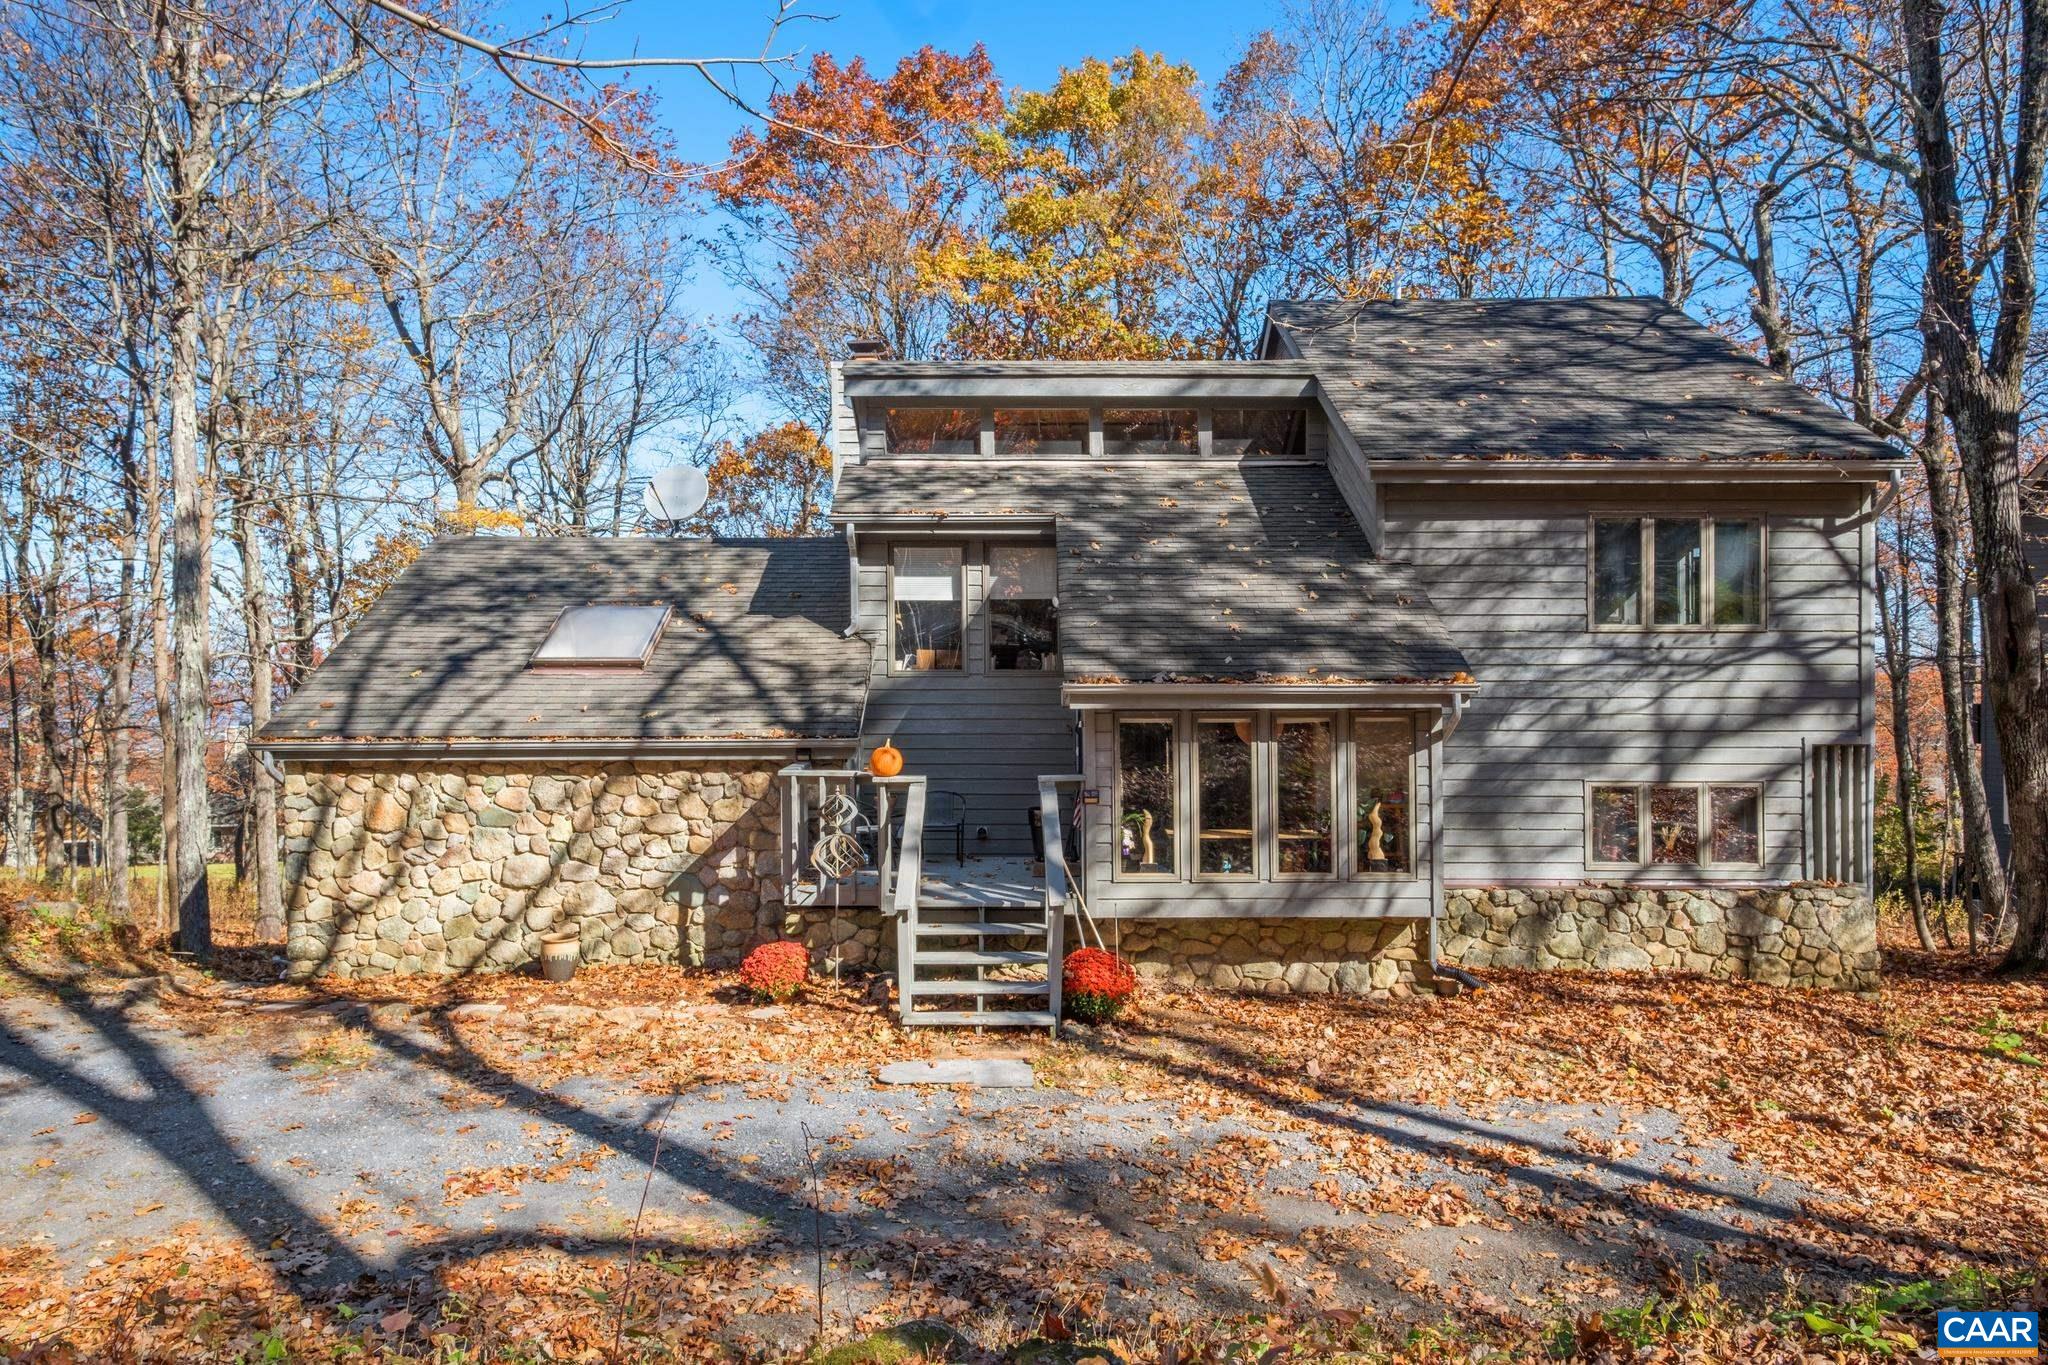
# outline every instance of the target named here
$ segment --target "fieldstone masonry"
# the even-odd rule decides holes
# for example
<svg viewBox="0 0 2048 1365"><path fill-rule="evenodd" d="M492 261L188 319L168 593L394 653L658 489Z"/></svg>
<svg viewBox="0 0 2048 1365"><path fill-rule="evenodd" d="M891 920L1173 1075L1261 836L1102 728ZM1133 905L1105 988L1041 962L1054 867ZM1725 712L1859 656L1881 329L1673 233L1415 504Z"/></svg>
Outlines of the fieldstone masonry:
<svg viewBox="0 0 2048 1365"><path fill-rule="evenodd" d="M1753 979L1768 984L1871 992L1881 984L1875 913L1871 898L1857 887L1805 882L1782 888L1676 890L1611 887L1458 889L1449 892L1438 945L1442 961L1478 970L1490 967L1657 969Z"/></svg>
<svg viewBox="0 0 2048 1365"><path fill-rule="evenodd" d="M574 927L586 961L730 965L756 943L783 937L806 943L820 969L885 970L894 966L894 925L874 909L784 906L779 851L779 789L768 767L639 762L523 771L506 766L301 768L288 774L284 798L291 976L504 970L536 960L543 933ZM1658 969L1863 992L1879 986L1874 906L1858 888L1801 883L1785 888L1674 890L1598 886L1451 890L1438 933L1441 960L1481 971L1489 967ZM1262 993L1337 993L1400 996L1431 987L1425 926L1413 920L1206 918L1117 922L1115 944L1147 979Z"/></svg>
<svg viewBox="0 0 2048 1365"><path fill-rule="evenodd" d="M290 771L284 796L290 972L294 977L506 969L537 959L541 934L560 928L578 929L585 962L636 961L722 965L780 930L779 797L771 768L635 762L563 766L536 773L488 763L455 768L395 767Z"/></svg>
<svg viewBox="0 0 2048 1365"><path fill-rule="evenodd" d="M1395 996L1412 994L1431 980L1425 963L1426 933L1420 922L1366 919L1240 918L1226 919L1127 920L1104 926L1107 939L1132 961L1139 976L1176 985L1200 985L1265 994L1334 993Z"/></svg>

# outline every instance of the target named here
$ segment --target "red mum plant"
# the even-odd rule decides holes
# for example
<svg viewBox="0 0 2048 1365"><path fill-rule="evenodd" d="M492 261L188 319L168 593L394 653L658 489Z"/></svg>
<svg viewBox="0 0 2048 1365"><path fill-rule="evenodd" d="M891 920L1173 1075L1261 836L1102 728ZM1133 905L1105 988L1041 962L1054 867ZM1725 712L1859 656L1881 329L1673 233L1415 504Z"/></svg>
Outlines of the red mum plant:
<svg viewBox="0 0 2048 1365"><path fill-rule="evenodd" d="M810 969L809 952L802 944L790 941L776 941L762 944L750 952L740 965L739 976L742 984L760 1000L781 1001L791 998L808 978Z"/></svg>
<svg viewBox="0 0 2048 1365"><path fill-rule="evenodd" d="M1131 964L1116 954L1104 950L1084 947L1068 955L1063 964L1063 1001L1066 1015L1085 1023L1102 1023L1114 1020L1137 989L1137 976Z"/></svg>

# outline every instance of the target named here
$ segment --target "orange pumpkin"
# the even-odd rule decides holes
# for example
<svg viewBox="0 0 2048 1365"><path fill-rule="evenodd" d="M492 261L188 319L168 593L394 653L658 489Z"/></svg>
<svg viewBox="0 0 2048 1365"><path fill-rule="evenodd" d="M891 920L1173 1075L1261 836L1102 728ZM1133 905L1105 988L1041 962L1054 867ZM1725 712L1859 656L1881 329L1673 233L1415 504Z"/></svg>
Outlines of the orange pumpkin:
<svg viewBox="0 0 2048 1365"><path fill-rule="evenodd" d="M904 762L903 754L893 744L892 740L885 740L883 744L872 751L869 760L870 771L875 777L892 778L902 773Z"/></svg>

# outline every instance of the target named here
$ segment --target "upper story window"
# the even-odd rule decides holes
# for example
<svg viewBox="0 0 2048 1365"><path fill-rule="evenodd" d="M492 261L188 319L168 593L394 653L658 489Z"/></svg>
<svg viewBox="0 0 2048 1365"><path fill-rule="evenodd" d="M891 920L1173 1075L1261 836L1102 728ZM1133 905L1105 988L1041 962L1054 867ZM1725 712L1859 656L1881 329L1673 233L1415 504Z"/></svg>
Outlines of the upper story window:
<svg viewBox="0 0 2048 1365"><path fill-rule="evenodd" d="M1047 545L996 545L989 550L988 609L990 664L997 670L1047 671L1058 668L1057 563L1055 547Z"/></svg>
<svg viewBox="0 0 2048 1365"><path fill-rule="evenodd" d="M892 657L898 671L957 670L962 667L963 611L962 576L962 549L957 546L899 546L893 550L891 580L892 622Z"/></svg>
<svg viewBox="0 0 2048 1365"><path fill-rule="evenodd" d="M998 455L1084 454L1088 452L1090 417L1087 409L1024 408L1014 409L997 408L993 415L995 450Z"/></svg>
<svg viewBox="0 0 2048 1365"><path fill-rule="evenodd" d="M593 603L565 608L556 619L547 637L532 656L531 665L538 667L586 667L643 668L669 616L671 608L662 604Z"/></svg>
<svg viewBox="0 0 2048 1365"><path fill-rule="evenodd" d="M1590 601L1593 629L1652 629L1761 628L1765 619L1764 524L1756 518L1594 518L1591 532L1592 587Z"/></svg>
<svg viewBox="0 0 2048 1365"><path fill-rule="evenodd" d="M1212 452L1219 456L1301 455L1306 453L1307 413L1301 409L1217 408L1212 415Z"/></svg>
<svg viewBox="0 0 2048 1365"><path fill-rule="evenodd" d="M892 454L978 455L981 419L979 411L974 409L926 407L888 408L885 415L886 447Z"/></svg>
<svg viewBox="0 0 2048 1365"><path fill-rule="evenodd" d="M1103 413L1104 456L1148 454L1194 454L1198 451L1196 411L1191 409L1137 408L1108 408Z"/></svg>

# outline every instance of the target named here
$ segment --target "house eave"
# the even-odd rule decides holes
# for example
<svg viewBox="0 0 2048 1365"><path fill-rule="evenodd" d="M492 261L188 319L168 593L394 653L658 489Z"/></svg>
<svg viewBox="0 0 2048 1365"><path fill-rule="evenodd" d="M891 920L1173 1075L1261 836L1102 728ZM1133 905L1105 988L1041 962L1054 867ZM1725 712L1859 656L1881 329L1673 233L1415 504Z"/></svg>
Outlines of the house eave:
<svg viewBox="0 0 2048 1365"><path fill-rule="evenodd" d="M749 737L638 739L371 738L259 739L251 747L278 762L339 761L368 762L487 761L610 762L635 760L708 761L751 759L793 760L806 750L816 757L852 753L860 745L857 735L821 737Z"/></svg>
<svg viewBox="0 0 2048 1365"><path fill-rule="evenodd" d="M1575 484L1589 481L1656 484L1889 482L1903 466L1902 461L1806 459L1768 460L1629 460L1592 458L1571 460L1442 457L1370 461L1374 482L1414 485L1462 485L1481 481L1493 486Z"/></svg>
<svg viewBox="0 0 2048 1365"><path fill-rule="evenodd" d="M1362 706L1436 710L1460 697L1469 699L1482 691L1478 683L1245 683L1213 682L1179 683L1123 682L1118 683L1066 683L1061 689L1062 704L1076 710L1213 707L1241 707L1309 711Z"/></svg>
<svg viewBox="0 0 2048 1365"><path fill-rule="evenodd" d="M845 396L856 401L889 400L910 401L1019 399L1042 403L1052 400L1166 400L1211 401L1219 399L1289 400L1307 398L1316 379L1312 369L1297 362L1240 361L1140 363L1034 362L896 366L865 363L848 366L844 372Z"/></svg>

